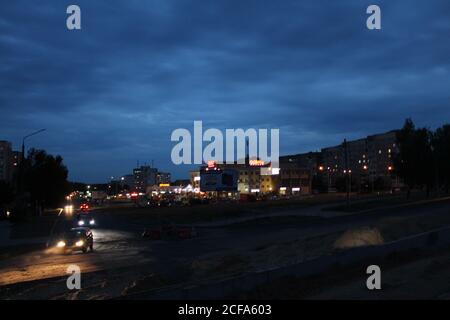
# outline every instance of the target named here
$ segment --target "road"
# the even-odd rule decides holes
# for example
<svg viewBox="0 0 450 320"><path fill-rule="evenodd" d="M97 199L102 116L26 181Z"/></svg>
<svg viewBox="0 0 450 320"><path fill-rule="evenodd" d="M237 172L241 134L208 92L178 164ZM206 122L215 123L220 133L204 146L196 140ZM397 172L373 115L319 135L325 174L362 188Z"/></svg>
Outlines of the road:
<svg viewBox="0 0 450 320"><path fill-rule="evenodd" d="M98 223L98 228L94 229L95 249L93 253L76 253L68 255L57 254L49 250L37 250L0 259L0 297L4 299L13 298L64 298L79 298L84 299L109 298L123 294L184 282L191 282L201 279L274 267L278 265L298 262L306 258L329 253L333 243L343 232L353 229L383 225L384 221L393 219L408 220L415 219L424 220L431 216L448 218L450 214L450 200L426 203L392 209L380 209L365 213L346 216L323 218L303 216L285 216L277 218L268 218L218 227L206 227L198 229L198 238L183 240L150 241L141 237L144 226L141 218L139 224L123 215L110 215L106 209L96 210L91 213ZM77 264L81 269L83 277L83 292L78 292L75 297L65 286L65 281L67 266ZM448 223L445 219L436 224Z"/></svg>

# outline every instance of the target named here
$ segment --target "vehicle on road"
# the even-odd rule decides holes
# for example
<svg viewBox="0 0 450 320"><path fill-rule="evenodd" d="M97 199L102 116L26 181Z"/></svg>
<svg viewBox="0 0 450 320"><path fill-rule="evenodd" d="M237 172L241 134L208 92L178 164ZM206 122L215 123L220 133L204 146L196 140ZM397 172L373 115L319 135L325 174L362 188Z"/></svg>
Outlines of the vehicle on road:
<svg viewBox="0 0 450 320"><path fill-rule="evenodd" d="M89 210L89 204L85 203L82 203L80 206L80 210L83 212L88 212Z"/></svg>
<svg viewBox="0 0 450 320"><path fill-rule="evenodd" d="M61 251L65 253L69 253L75 251L81 251L85 254L88 250L93 251L94 247L94 243L92 231L88 228L82 227L77 228L73 228L57 237L54 243L54 247Z"/></svg>
<svg viewBox="0 0 450 320"><path fill-rule="evenodd" d="M89 227L91 228L96 226L96 222L94 218L90 215L88 214L82 213L77 215L76 224L77 226L82 227Z"/></svg>

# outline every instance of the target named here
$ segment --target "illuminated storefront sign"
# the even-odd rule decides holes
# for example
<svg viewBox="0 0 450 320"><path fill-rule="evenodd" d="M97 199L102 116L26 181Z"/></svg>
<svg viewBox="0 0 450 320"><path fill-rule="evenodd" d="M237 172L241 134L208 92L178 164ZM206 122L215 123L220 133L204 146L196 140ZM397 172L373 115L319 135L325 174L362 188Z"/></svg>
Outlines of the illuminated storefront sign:
<svg viewBox="0 0 450 320"><path fill-rule="evenodd" d="M216 165L216 161L211 160L207 162L208 169L209 168L214 168Z"/></svg>
<svg viewBox="0 0 450 320"><path fill-rule="evenodd" d="M266 163L262 160L252 159L254 160L249 160L250 167L251 166L264 166L265 164Z"/></svg>

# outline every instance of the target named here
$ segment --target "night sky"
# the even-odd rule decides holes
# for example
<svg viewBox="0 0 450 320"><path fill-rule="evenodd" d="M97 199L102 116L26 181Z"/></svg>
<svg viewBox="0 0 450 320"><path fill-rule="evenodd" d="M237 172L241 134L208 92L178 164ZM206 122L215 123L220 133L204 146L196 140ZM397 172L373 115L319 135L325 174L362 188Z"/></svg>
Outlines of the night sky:
<svg viewBox="0 0 450 320"><path fill-rule="evenodd" d="M450 120L450 1L363 1L210 0L110 1L20 1L2 1L0 9L0 140L10 140L19 150L22 136L34 130L46 128L46 132L29 139L27 147L43 148L53 154L60 154L69 168L71 181L101 182L130 172L137 162L150 164L153 158L156 168L172 172L175 178L187 178L188 166L172 166L170 133L177 128L192 128L194 120L203 120L204 128L280 128L280 154L305 152L340 143L345 138L352 139L401 127L406 117L412 117L418 126L436 127ZM66 27L66 7L71 4L80 5L82 12L82 31L69 31ZM377 3L382 9L382 31L369 31L366 27L366 7Z"/></svg>

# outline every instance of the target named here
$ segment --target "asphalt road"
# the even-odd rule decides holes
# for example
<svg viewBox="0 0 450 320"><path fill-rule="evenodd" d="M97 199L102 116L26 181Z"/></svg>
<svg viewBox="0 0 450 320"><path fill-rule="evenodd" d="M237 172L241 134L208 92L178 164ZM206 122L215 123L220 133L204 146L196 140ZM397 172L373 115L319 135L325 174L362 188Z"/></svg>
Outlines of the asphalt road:
<svg viewBox="0 0 450 320"><path fill-rule="evenodd" d="M431 214L450 215L450 200L418 204L392 209L380 209L365 213L333 218L299 217L286 216L277 218L268 218L225 226L198 228L198 238L186 240L175 240L153 241L140 237L145 225L135 223L124 215L110 215L107 210L96 210L91 213L96 219L98 227L94 229L94 253L75 253L66 255L55 253L50 250L39 250L13 256L0 260L0 297L4 299L26 297L36 298L35 294L27 297L26 292L42 292L42 299L57 296L64 293L64 285L59 282L53 283L54 279L67 276L66 272L68 265L77 264L86 276L100 273L102 282L121 282L122 288L118 293L123 292L123 287L136 285L134 277L141 279L153 275L160 275L166 279L170 279L169 283L189 280L188 269L192 267L192 262L207 257L217 255L226 256L253 250L279 243L287 243L321 235L345 231L354 228L371 226L387 217L396 217L408 219L415 216L425 216ZM47 284L58 285L58 290L49 291ZM67 221L60 222L58 226L63 226ZM217 270L218 276L221 270Z"/></svg>

